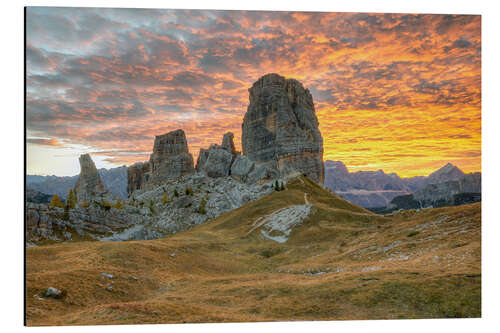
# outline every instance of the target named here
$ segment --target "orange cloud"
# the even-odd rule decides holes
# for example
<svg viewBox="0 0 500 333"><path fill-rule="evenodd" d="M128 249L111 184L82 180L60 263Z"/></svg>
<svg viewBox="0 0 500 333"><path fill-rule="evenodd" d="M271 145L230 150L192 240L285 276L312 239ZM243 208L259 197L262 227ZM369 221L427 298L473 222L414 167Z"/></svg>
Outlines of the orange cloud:
<svg viewBox="0 0 500 333"><path fill-rule="evenodd" d="M226 131L234 132L236 145L240 150L241 124L248 102L248 88L262 75L273 72L300 80L312 93L324 141L325 159L343 160L349 168L366 170L381 169L407 176L428 174L447 162L453 162L466 171L479 171L481 166L481 21L478 15L444 15L222 11L139 11L135 13L112 10L57 9L57 15L51 15L50 10L32 10L28 12L28 77L27 126L30 133L40 137L51 137L109 152L108 161L121 165L147 159L142 152L151 152L154 136L179 128L185 129L191 153L196 157L200 148L219 142ZM56 29L57 24L46 25L47 20L71 21L76 15L83 21L100 23L95 28L104 30L102 34L90 33L70 24L71 35ZM73 46L84 40L87 48L75 54Z"/></svg>

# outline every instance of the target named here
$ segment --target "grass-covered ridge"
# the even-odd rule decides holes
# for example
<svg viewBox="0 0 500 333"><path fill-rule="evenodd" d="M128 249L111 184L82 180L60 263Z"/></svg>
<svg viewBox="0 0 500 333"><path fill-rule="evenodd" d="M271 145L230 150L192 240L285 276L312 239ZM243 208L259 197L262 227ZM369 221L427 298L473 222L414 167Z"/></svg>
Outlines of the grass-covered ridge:
<svg viewBox="0 0 500 333"><path fill-rule="evenodd" d="M273 193L185 232L161 239L148 241L106 242L84 241L45 245L27 249L27 325L118 324L247 321L473 317L481 316L481 205L477 204L418 211L410 210L391 215L381 216L349 203L301 176L288 184L286 190ZM309 217L293 229L286 243L278 243L263 237L258 229L252 230L256 220L286 207L305 204L305 197L312 207ZM62 299L45 298L42 293L50 286L66 291ZM102 273L112 274L113 278L104 277Z"/></svg>

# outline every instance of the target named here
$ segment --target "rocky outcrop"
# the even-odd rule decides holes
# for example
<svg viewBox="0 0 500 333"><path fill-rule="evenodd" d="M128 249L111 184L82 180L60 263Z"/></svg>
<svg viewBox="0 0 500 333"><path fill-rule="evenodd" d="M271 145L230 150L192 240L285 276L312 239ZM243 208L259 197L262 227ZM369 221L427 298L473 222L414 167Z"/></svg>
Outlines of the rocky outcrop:
<svg viewBox="0 0 500 333"><path fill-rule="evenodd" d="M209 148L208 152L208 156L202 168L202 169L208 176L213 178L220 177L224 177L229 175L230 171L231 164L233 159L233 155L228 151L220 146L214 145Z"/></svg>
<svg viewBox="0 0 500 333"><path fill-rule="evenodd" d="M477 202L481 201L481 172L465 174L458 180L450 180L438 183L430 183L412 194L395 197L390 203L387 208L390 210L401 209L406 209L449 206L459 205Z"/></svg>
<svg viewBox="0 0 500 333"><path fill-rule="evenodd" d="M160 136L155 137L153 152L150 157L149 163L151 168L150 174L146 182L146 186L151 188L165 183L170 180L176 179L189 174L194 173L194 164L192 156L189 152L186 138L184 130L180 129Z"/></svg>
<svg viewBox="0 0 500 333"><path fill-rule="evenodd" d="M127 168L127 191L130 196L135 190L138 190L144 188L147 181L147 178L150 172L150 166L149 162L138 162Z"/></svg>
<svg viewBox="0 0 500 333"><path fill-rule="evenodd" d="M109 234L114 233L114 230L120 230L134 225L148 223L151 221L151 217L147 215L141 214L138 208L128 206L123 209L109 208L104 208L98 202L94 202L85 207L77 207L67 210L61 208L48 206L44 204L27 203L26 208L26 237L29 242L37 242L45 239L58 240L67 240L72 238L72 234L76 236L98 239Z"/></svg>
<svg viewBox="0 0 500 333"><path fill-rule="evenodd" d="M323 154L323 140L318 127L318 122L315 112L313 100L309 90L304 88L301 83L293 79L287 79L277 74L267 74L259 79L249 90L250 96L250 102L242 124L242 142L243 154L258 164L277 170L283 175L296 171L304 174L319 183L323 183L324 179Z"/></svg>
<svg viewBox="0 0 500 333"><path fill-rule="evenodd" d="M61 177L52 175L48 176L42 176L26 175L26 184L33 189L52 196L52 195L57 194L61 199L66 199L70 189L74 189L76 183L80 175L70 176L72 177L66 176ZM117 196L123 199L127 197L127 167L125 166L107 169L103 168L98 169L98 173L105 188L112 192L114 196Z"/></svg>
<svg viewBox="0 0 500 333"><path fill-rule="evenodd" d="M200 149L196 167L197 172L203 172L208 176L213 178L229 176L231 172L231 167L236 158L241 154L236 151L233 139L234 137L233 133L229 132L223 136L222 145L213 144L207 149Z"/></svg>
<svg viewBox="0 0 500 333"><path fill-rule="evenodd" d="M79 157L80 169L80 174L75 186L74 191L78 202L88 202L96 200L101 200L111 196L110 192L105 188L102 182L96 167L94 163L89 154L84 154Z"/></svg>
<svg viewBox="0 0 500 333"><path fill-rule="evenodd" d="M137 163L129 167L127 171L127 178L128 182L127 189L129 196L136 190L151 189L186 175L192 174L195 170L192 155L189 153L186 136L183 130L179 129L160 136L156 136L154 142L153 151L148 162L142 163Z"/></svg>
<svg viewBox="0 0 500 333"><path fill-rule="evenodd" d="M426 182L428 184L432 184L445 183L443 182L458 180L465 176L464 172L454 165L448 162L446 165L434 172L429 175Z"/></svg>
<svg viewBox="0 0 500 333"><path fill-rule="evenodd" d="M196 170L197 172L201 172L203 170L203 166L204 166L208 158L209 153L209 149L201 148L200 149L199 154L197 160L196 166Z"/></svg>
<svg viewBox="0 0 500 333"><path fill-rule="evenodd" d="M414 199L420 202L423 206L427 206L431 205L436 206L436 203L443 202L449 203L453 201L455 195L462 193L481 193L481 173L477 172L464 175L463 177L458 180L451 180L438 183L431 183L414 193Z"/></svg>
<svg viewBox="0 0 500 333"><path fill-rule="evenodd" d="M255 165L256 164L247 157L243 155L241 155L236 158L231 167L231 176L235 179L241 182L245 182L248 180L248 176L254 169Z"/></svg>

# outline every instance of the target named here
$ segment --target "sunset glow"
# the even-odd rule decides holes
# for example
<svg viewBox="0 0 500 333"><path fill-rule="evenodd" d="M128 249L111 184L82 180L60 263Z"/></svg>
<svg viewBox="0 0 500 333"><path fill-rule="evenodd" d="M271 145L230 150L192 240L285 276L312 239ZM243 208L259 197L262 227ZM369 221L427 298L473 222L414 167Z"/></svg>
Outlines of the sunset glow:
<svg viewBox="0 0 500 333"><path fill-rule="evenodd" d="M324 159L343 161L351 171L381 169L404 176L426 175L450 161L466 172L481 171L481 17L471 15L439 15L283 12L109 9L31 7L27 9L27 153L28 174L72 175L78 173L77 156L84 152L91 153L98 167L110 167L148 160L155 136L180 128L186 132L190 151L196 160L199 149L221 141L224 132L233 131L237 148L241 151L241 123L248 104L248 89L260 76L271 72L300 80L312 93L324 141Z"/></svg>

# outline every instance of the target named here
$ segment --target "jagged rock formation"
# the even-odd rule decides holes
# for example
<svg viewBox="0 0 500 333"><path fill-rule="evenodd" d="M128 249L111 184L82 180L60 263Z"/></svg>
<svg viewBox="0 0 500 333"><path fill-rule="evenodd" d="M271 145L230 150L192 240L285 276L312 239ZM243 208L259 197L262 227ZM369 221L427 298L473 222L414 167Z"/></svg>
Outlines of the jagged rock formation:
<svg viewBox="0 0 500 333"><path fill-rule="evenodd" d="M458 205L477 202L481 201L481 172L465 174L459 180L450 180L437 183L430 183L412 194L395 197L390 203L387 208L388 210L403 209L409 209ZM455 170L455 175L460 175ZM449 166L447 169L452 170Z"/></svg>
<svg viewBox="0 0 500 333"><path fill-rule="evenodd" d="M128 182L127 189L129 195L134 191L140 189L150 189L186 175L193 173L195 170L192 156L189 152L186 138L184 130L180 129L155 137L153 151L148 162L135 164L127 169L127 175Z"/></svg>
<svg viewBox="0 0 500 333"><path fill-rule="evenodd" d="M239 155L235 160L231 167L231 176L235 179L241 182L246 182L248 179L248 175L254 170L255 164L254 162L244 155Z"/></svg>
<svg viewBox="0 0 500 333"><path fill-rule="evenodd" d="M340 161L333 161L327 160L325 163L325 179L324 186L351 202L366 208L378 208L390 206L393 199L400 196L403 197L396 200L396 204L401 203L406 210L411 206L420 207L420 203L414 203L408 204L409 195L414 194L410 200L415 200L414 196L419 197L423 203L425 197L429 198L428 202L432 202L437 198L444 198L445 195L448 203L452 200L453 193L461 193L465 192L476 193L477 186L471 185L469 192L462 189L463 186L458 183L465 175L459 168L449 163L427 176L421 176L406 178L401 178L395 173L386 174L382 170L374 171L365 171L349 172L344 163ZM446 185L445 182L456 182L456 183Z"/></svg>
<svg viewBox="0 0 500 333"><path fill-rule="evenodd" d="M233 133L229 132L223 136L222 145L213 144L207 149L200 149L196 167L197 172L205 172L208 176L213 178L220 177L224 177L230 175L231 171L231 166L240 153L236 151L233 140L234 136Z"/></svg>
<svg viewBox="0 0 500 333"><path fill-rule="evenodd" d="M426 183L429 184L434 184L457 180L465 176L464 172L454 165L448 162L446 165L434 172L430 174L427 178Z"/></svg>
<svg viewBox="0 0 500 333"><path fill-rule="evenodd" d="M133 193L136 189L137 190L144 188L150 173L150 166L149 162L138 162L127 168L127 191L129 195Z"/></svg>
<svg viewBox="0 0 500 333"><path fill-rule="evenodd" d="M110 192L105 188L98 173L97 169L94 163L89 154L84 154L80 156L79 161L81 170L79 177L77 181L74 189L76 197L78 202L89 202L95 200L100 200L111 196Z"/></svg>
<svg viewBox="0 0 500 333"><path fill-rule="evenodd" d="M194 173L194 164L192 156L189 152L186 138L184 130L180 129L157 137L155 139L152 156L151 154L149 162L151 169L151 173L146 183L146 186L155 186L160 185L170 180L179 178L188 174Z"/></svg>
<svg viewBox="0 0 500 333"><path fill-rule="evenodd" d="M76 183L80 175L59 177L52 175L48 176L26 175L26 184L31 188L51 196L57 194L61 199L66 199L70 189L74 189ZM103 168L98 169L98 173L105 188L112 192L113 195L123 199L127 197L127 166L121 166L119 167L107 169Z"/></svg>
<svg viewBox="0 0 500 333"><path fill-rule="evenodd" d="M150 190L138 190L134 192L134 208L138 209L140 214L150 218L144 222L135 224L110 236L100 239L105 240L155 239L168 234L180 232L244 205L274 191L272 180L263 184L252 184L239 182L230 177L208 177L203 173L195 173L183 177ZM205 208L204 213L201 209L202 201ZM193 189L188 195L186 189ZM127 206L127 211L131 208Z"/></svg>
<svg viewBox="0 0 500 333"><path fill-rule="evenodd" d="M303 173L318 183L323 183L324 179L323 154L323 140L318 127L318 122L315 112L313 100L309 90L304 88L301 83L293 79L287 79L277 74L267 74L259 79L249 90L250 96L250 102L242 126L242 142L243 154L259 165L265 165L271 169L278 170L283 175L296 171Z"/></svg>
<svg viewBox="0 0 500 333"><path fill-rule="evenodd" d="M27 203L26 210L26 229L27 240L31 242L39 241L44 239L61 240L68 240L75 236L99 239L104 236L115 233L113 230L126 228L132 226L151 222L151 216L141 213L139 208L128 206L123 209L110 208L106 209L102 207L99 203L94 202L85 207L76 207L67 211L61 208L48 206L43 204Z"/></svg>
<svg viewBox="0 0 500 333"><path fill-rule="evenodd" d="M461 193L481 193L481 172L466 174L458 180L452 180L436 183L430 183L423 188L414 193L414 199L422 203L423 206L432 205L440 201L447 202L452 202L454 195Z"/></svg>

